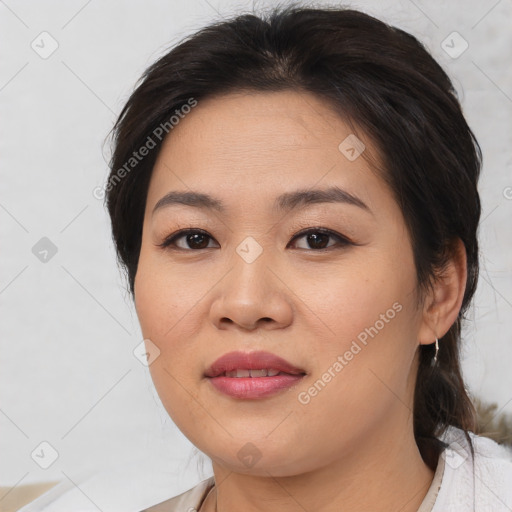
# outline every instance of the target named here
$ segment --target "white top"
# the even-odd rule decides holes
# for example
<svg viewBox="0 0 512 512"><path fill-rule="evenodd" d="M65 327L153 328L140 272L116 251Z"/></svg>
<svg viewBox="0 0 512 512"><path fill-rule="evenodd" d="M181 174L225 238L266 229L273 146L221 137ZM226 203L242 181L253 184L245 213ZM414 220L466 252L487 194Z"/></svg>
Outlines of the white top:
<svg viewBox="0 0 512 512"><path fill-rule="evenodd" d="M488 438L469 433L475 449L475 459L473 463L469 446L463 432L455 427L450 427L441 439L450 445L441 453L432 484L417 512L512 512L512 449L499 444ZM141 486L141 474L122 475L122 470L117 472L101 473L74 481L78 488L69 481L63 481L18 511L21 512L97 512L99 507L104 512L184 512L194 507L197 511L215 484L213 476L205 480L178 496L165 498L165 481L160 477L153 478L146 475Z"/></svg>

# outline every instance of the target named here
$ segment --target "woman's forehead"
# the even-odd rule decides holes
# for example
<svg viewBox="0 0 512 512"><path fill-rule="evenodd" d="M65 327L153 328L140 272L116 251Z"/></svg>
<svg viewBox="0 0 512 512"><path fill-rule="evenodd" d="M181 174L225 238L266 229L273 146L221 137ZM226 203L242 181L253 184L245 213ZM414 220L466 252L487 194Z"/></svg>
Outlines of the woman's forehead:
<svg viewBox="0 0 512 512"><path fill-rule="evenodd" d="M327 102L312 93L285 90L274 92L251 91L247 92L236 92L199 100L197 105L189 114L185 115L172 132L178 138L194 136L202 143L208 143L204 138L204 133L215 134L215 138L220 140L228 133L236 132L237 136L228 142L234 143L246 134L256 135L260 131L261 139L268 139L278 135L282 141L288 133L292 145L298 137L311 140L318 139L320 143L330 131L335 137L341 131L351 131L339 114L332 109ZM220 126L226 131L217 132Z"/></svg>
<svg viewBox="0 0 512 512"><path fill-rule="evenodd" d="M349 125L326 104L314 96L290 91L283 91L278 93L242 94L230 95L198 102L194 110L183 118L164 141L153 170L152 184L154 188L167 187L174 183L182 185L179 180L185 180L186 185L211 184L227 184L233 180L243 182L248 189L290 184L311 188L317 182L334 182L341 186L367 188L376 178L362 154L374 150L371 143L362 133L353 134Z"/></svg>

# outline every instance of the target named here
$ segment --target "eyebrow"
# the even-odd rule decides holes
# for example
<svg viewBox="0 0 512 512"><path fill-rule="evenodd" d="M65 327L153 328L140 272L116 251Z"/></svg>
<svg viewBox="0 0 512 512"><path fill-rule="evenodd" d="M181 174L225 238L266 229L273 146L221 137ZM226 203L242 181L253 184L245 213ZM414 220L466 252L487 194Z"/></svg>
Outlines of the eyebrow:
<svg viewBox="0 0 512 512"><path fill-rule="evenodd" d="M295 210L303 209L313 204L324 203L341 203L356 206L373 214L369 207L360 199L347 191L335 186L324 189L301 189L291 192L287 192L277 197L274 203L274 211L279 212L287 212ZM206 210L213 210L223 213L226 211L226 206L221 200L205 193L186 191L171 191L164 196L158 201L153 209L152 215L158 210L173 205L185 205Z"/></svg>

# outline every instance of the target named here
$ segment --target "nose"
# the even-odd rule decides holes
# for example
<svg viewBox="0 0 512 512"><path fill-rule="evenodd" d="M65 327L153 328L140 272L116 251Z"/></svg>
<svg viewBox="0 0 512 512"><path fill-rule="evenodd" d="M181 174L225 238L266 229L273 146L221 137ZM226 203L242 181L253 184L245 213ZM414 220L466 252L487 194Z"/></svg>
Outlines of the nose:
<svg viewBox="0 0 512 512"><path fill-rule="evenodd" d="M210 319L217 328L223 330L229 329L254 330L258 328L269 330L283 328L291 324L294 310L292 299L293 294L287 285L285 275L276 264L262 254L255 261L248 263L236 254L231 262L231 269L215 288L216 292L210 308Z"/></svg>

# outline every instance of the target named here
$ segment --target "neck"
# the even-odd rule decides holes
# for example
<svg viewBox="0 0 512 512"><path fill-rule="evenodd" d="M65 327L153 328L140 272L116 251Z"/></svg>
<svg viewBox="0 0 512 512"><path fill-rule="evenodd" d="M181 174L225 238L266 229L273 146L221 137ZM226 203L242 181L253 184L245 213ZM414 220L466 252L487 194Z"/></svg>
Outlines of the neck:
<svg viewBox="0 0 512 512"><path fill-rule="evenodd" d="M399 434L400 430L387 433L382 426L371 436L365 433L357 446L333 462L313 471L292 476L278 477L272 476L271 469L262 476L236 473L217 463L212 462L216 485L201 509L210 512L217 510L221 512L231 512L242 510L249 512L261 512L269 510L269 506L282 512L302 512L307 509L322 512L337 510L349 510L353 512L399 510L403 512L417 512L431 484L434 473L423 461L414 439L412 425L408 424L408 435Z"/></svg>

